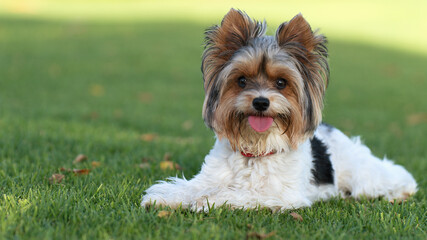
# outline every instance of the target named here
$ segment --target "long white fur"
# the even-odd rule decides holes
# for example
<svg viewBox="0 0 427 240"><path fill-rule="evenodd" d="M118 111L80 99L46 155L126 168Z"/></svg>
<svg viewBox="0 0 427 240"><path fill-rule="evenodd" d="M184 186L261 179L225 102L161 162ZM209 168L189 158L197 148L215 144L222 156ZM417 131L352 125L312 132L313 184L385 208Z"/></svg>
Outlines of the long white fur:
<svg viewBox="0 0 427 240"><path fill-rule="evenodd" d="M417 185L413 177L402 166L396 165L387 159L381 160L371 154L370 150L360 142L358 138L350 139L337 129L320 125L314 135L326 144L334 170L334 184L315 185L312 174L313 162L309 138L296 149L263 157L249 158L242 156L240 152L234 152L226 139L217 140L213 148L207 156L200 172L190 180L182 179L175 177L169 178L169 182L163 181L148 188L142 200L141 206L147 206L152 204L169 206L175 208L180 206L197 211L201 211L220 206L224 204L233 208L250 208L265 207L274 210L284 210L309 206L317 200L338 196L346 197L351 192L351 197L358 198L362 197L375 198L382 196L387 199L404 199L413 194L417 191Z"/></svg>

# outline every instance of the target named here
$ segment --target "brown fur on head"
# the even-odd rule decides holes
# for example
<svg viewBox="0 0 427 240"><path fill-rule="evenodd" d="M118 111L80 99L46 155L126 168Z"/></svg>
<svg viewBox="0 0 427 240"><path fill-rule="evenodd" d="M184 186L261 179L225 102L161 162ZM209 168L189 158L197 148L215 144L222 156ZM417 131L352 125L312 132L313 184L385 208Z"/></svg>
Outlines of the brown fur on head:
<svg viewBox="0 0 427 240"><path fill-rule="evenodd" d="M296 16L290 21L280 25L275 36L265 36L266 24L251 19L243 12L231 9L224 18L220 26L214 26L206 31L206 44L203 56L202 69L204 79L205 97L203 109L203 116L206 124L215 131L219 138L226 137L229 141L234 150L249 151L259 153L274 150L278 151L285 150L283 141L287 147L294 148L313 133L321 121L324 94L328 80L329 71L327 60L326 38L312 31L310 26L300 14ZM274 121L273 126L265 132L256 132L248 124L249 115L273 117ZM270 100L270 107L265 111L257 111L252 105L253 99L262 96ZM278 78L286 81L286 87L281 89L276 86ZM242 76L247 84L243 87L238 85Z"/></svg>

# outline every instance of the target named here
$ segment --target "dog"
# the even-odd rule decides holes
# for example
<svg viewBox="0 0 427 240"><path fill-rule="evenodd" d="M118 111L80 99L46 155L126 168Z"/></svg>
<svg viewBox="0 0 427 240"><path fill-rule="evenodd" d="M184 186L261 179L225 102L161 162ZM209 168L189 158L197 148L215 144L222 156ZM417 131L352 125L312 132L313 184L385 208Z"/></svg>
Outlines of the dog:
<svg viewBox="0 0 427 240"><path fill-rule="evenodd" d="M232 208L250 209L262 207L277 211L311 206L313 202L333 197L374 198L382 197L389 200L404 200L417 191L417 184L411 174L402 167L386 159L380 160L357 138L349 138L336 128L322 122L323 100L329 77L328 55L325 37L313 30L300 13L279 26L274 36L265 35L266 23L254 20L240 10L231 9L225 16L220 24L207 29L205 33L205 48L202 59L202 67L205 94L203 113L205 124L215 132L216 140L213 148L205 158L200 172L190 180L173 177L149 187L142 199L142 206L168 206L172 208L186 208L196 211L205 211L211 208L225 205Z"/></svg>

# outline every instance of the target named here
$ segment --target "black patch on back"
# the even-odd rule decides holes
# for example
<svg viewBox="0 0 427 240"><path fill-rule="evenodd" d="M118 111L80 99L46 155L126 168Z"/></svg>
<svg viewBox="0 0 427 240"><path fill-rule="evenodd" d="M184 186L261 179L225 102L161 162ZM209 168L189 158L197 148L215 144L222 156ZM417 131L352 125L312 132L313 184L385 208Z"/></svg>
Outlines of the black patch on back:
<svg viewBox="0 0 427 240"><path fill-rule="evenodd" d="M311 145L313 160L313 168L311 171L313 175L315 183L318 185L323 184L334 184L334 177L333 179L334 171L330 159L330 155L327 151L327 146L320 140L315 135L311 141Z"/></svg>

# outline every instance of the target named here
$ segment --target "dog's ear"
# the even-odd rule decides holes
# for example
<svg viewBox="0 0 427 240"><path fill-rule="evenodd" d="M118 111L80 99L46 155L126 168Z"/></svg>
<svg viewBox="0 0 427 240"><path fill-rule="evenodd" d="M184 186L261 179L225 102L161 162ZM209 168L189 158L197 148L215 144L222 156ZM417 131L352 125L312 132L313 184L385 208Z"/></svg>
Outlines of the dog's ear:
<svg viewBox="0 0 427 240"><path fill-rule="evenodd" d="M276 38L279 46L283 46L287 44L299 44L305 48L309 52L313 51L315 47L319 42L323 40L314 34L308 22L304 18L301 14L297 14L291 21L283 23L278 27L276 34Z"/></svg>
<svg viewBox="0 0 427 240"><path fill-rule="evenodd" d="M224 67L228 61L232 58L233 54L241 48L248 45L251 39L261 36L265 33L266 26L265 22L260 22L253 20L246 14L239 10L231 9L225 16L222 21L220 26L216 25L210 28L205 31L205 50L203 54L202 65L202 69L205 92L206 93L203 111L203 116L207 125L212 129L213 114L218 104L219 94L223 81L218 79L218 75Z"/></svg>
<svg viewBox="0 0 427 240"><path fill-rule="evenodd" d="M304 132L313 132L321 121L322 117L323 101L324 93L328 84L329 74L329 68L327 60L327 55L326 38L322 35L312 31L311 27L301 14L298 14L290 21L280 25L276 33L276 40L280 48L281 48L296 59L295 63L301 74L304 82L304 101L300 103L303 108L303 116L305 124Z"/></svg>
<svg viewBox="0 0 427 240"><path fill-rule="evenodd" d="M220 26L216 25L210 28L205 31L205 55L209 54L210 56L215 58L223 63L229 60L236 51L242 47L247 45L250 40L256 37L263 35L265 32L265 24L251 19L247 14L239 10L231 9L225 16L222 21Z"/></svg>

